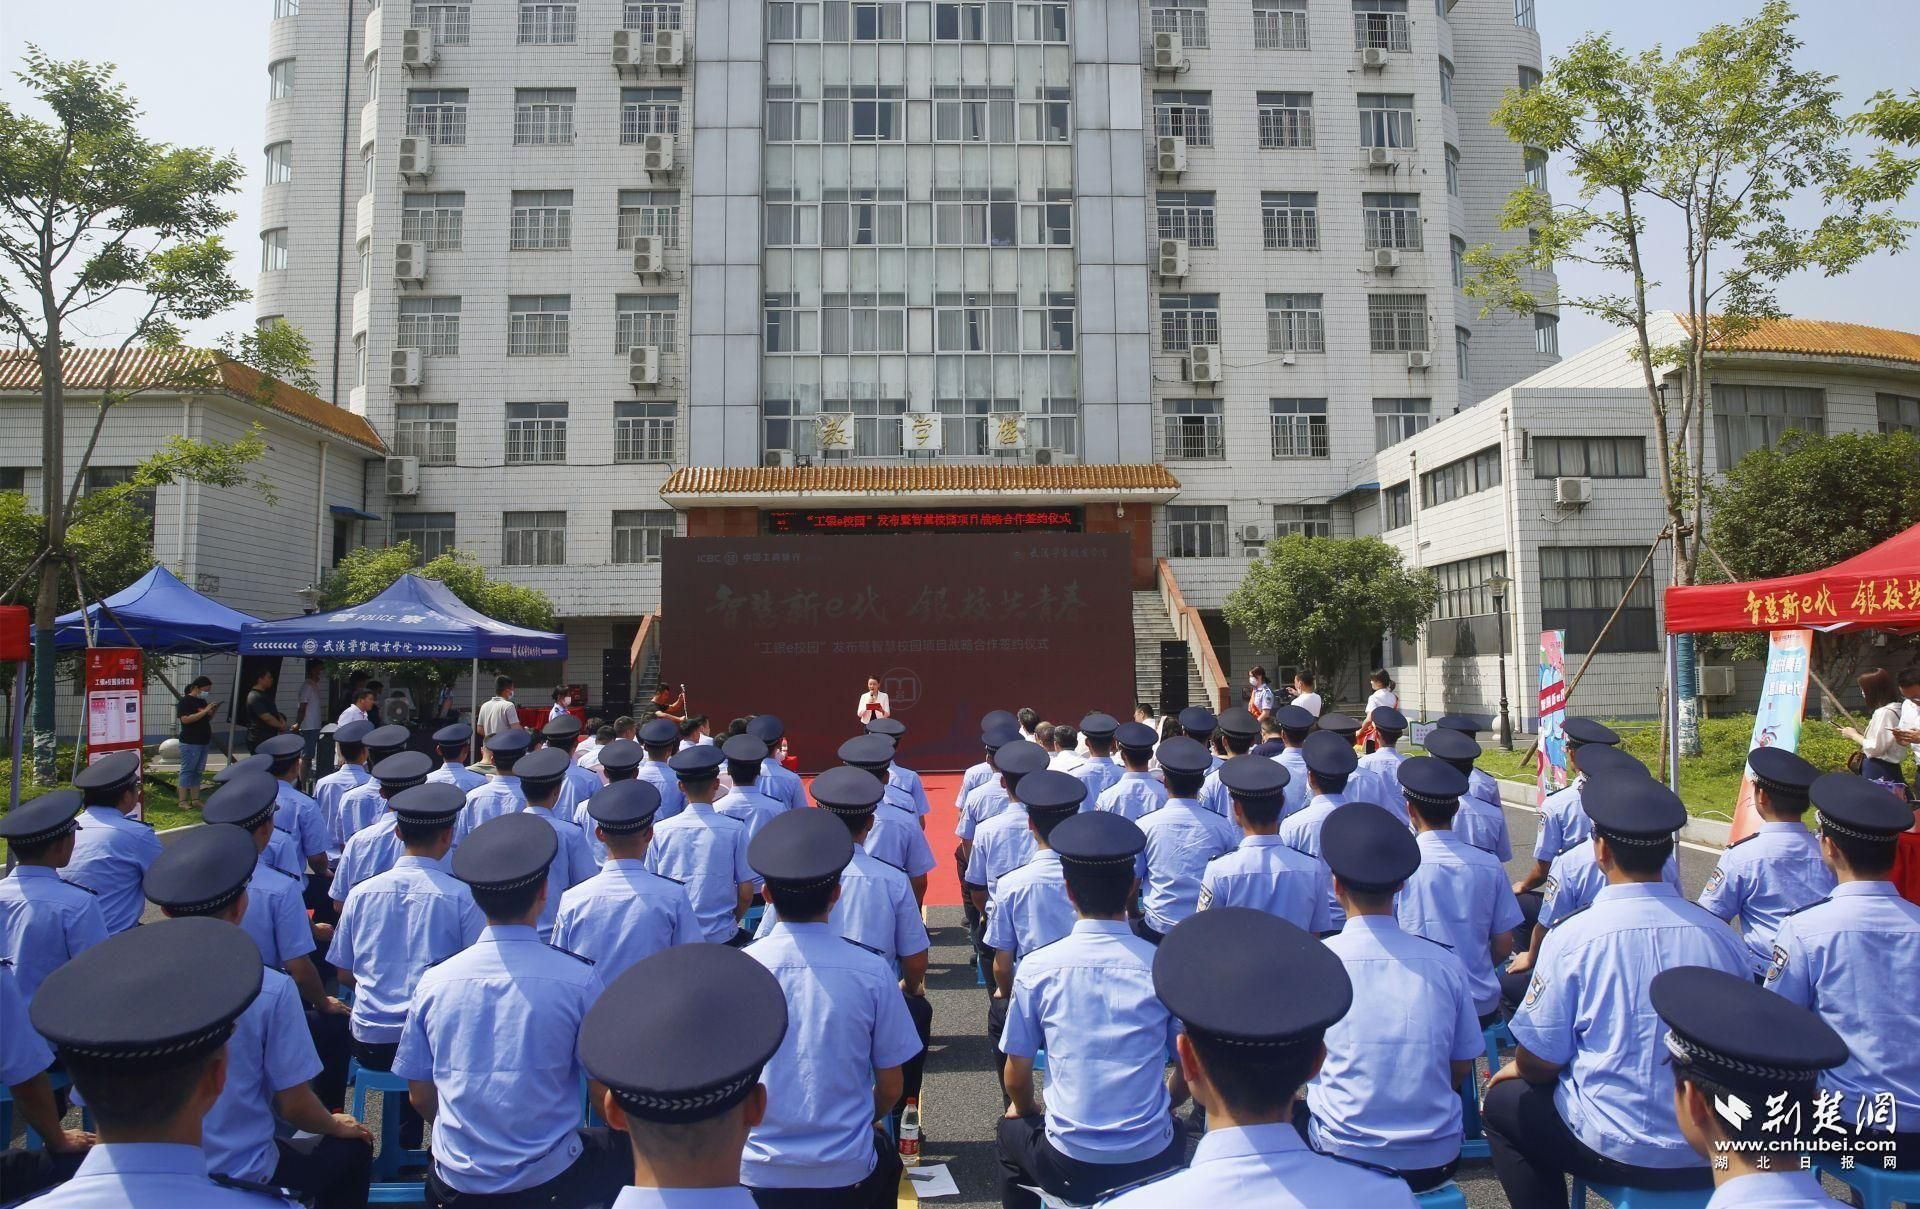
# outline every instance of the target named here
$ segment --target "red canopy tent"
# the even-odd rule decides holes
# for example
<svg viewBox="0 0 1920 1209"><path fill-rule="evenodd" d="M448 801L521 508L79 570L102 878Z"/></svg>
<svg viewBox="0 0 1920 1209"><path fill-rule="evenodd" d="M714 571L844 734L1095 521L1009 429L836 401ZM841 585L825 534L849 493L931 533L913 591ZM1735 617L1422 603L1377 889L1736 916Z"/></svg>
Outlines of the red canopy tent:
<svg viewBox="0 0 1920 1209"><path fill-rule="evenodd" d="M1857 628L1904 632L1920 631L1920 526L1915 526L1864 552L1821 571L1766 580L1668 588L1665 593L1665 624L1668 634L1710 632L1761 631L1800 627L1825 632Z"/></svg>

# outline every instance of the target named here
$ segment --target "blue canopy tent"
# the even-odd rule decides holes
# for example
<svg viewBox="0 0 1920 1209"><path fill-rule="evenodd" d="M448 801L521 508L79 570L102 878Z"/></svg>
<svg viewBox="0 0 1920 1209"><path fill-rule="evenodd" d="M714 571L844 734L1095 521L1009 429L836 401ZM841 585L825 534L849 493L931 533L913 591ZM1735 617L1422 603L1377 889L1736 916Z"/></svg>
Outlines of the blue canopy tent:
<svg viewBox="0 0 1920 1209"><path fill-rule="evenodd" d="M442 582L404 574L378 596L354 606L271 622L250 622L241 631L238 648L241 655L276 655L312 658L472 660L475 710L477 716L478 666L481 659L528 660L565 659L567 652L566 635L529 629L490 619L459 600Z"/></svg>
<svg viewBox="0 0 1920 1209"><path fill-rule="evenodd" d="M62 651L82 649L90 645L135 646L155 654L188 654L235 651L244 626L260 624L258 619L227 607L191 589L163 566L156 566L132 584L102 601L56 618L55 647ZM89 628L95 636L95 643L88 642Z"/></svg>

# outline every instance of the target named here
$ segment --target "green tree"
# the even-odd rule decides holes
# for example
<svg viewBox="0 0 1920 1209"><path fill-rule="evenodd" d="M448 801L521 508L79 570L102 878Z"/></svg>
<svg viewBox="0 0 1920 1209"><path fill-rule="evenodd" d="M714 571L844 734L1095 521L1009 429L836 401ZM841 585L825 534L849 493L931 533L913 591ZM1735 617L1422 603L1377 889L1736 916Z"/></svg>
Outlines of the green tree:
<svg viewBox="0 0 1920 1209"><path fill-rule="evenodd" d="M1510 90L1492 118L1516 143L1554 156L1574 187L1566 197L1532 185L1511 195L1500 218L1503 229L1527 234L1503 250L1487 244L1469 251L1467 293L1490 311L1536 312L1556 305L1587 311L1635 334L1634 348L1655 429L1659 475L1673 549L1675 583L1694 583L1706 520L1702 484L1709 352L1780 312L1776 287L1797 271L1843 274L1869 254L1904 248L1913 224L1896 218L1890 204L1910 192L1920 164L1883 147L1863 161L1847 145L1850 124L1832 76L1799 69L1793 11L1784 0L1770 0L1751 19L1711 27L1680 51L1630 54L1605 33L1586 35L1553 60L1538 87ZM1545 298L1536 274L1568 260L1605 269L1619 284L1592 294ZM1662 345L1650 324L1651 296L1664 280L1684 284L1685 340ZM1647 234L1655 222L1678 226L1681 252L1671 263L1653 264ZM1682 750L1697 752L1696 702L1682 701ZM1684 366L1684 385L1670 405L1660 389L1665 371Z"/></svg>
<svg viewBox="0 0 1920 1209"><path fill-rule="evenodd" d="M551 631L556 620L550 599L540 590L488 577L484 569L466 552L453 551L423 562L420 551L408 540L386 548L359 547L349 552L321 582L320 608L333 609L361 603L380 594L406 573L442 582L458 599L491 619L527 628ZM348 670L378 670L392 682L409 684L420 690L415 699L430 710L440 691L469 669L460 661L376 661L345 661ZM482 662L482 670L520 676L519 664Z"/></svg>
<svg viewBox="0 0 1920 1209"><path fill-rule="evenodd" d="M42 639L35 650L34 764L43 783L54 776L55 657L50 634L78 558L70 532L79 520L86 468L112 408L136 394L212 385L217 370L211 357L173 357L158 372L136 371L142 352L179 352L182 324L211 317L248 297L230 274L231 253L218 234L235 217L223 200L239 190L244 173L237 160L206 148L178 147L148 139L138 130L141 113L109 65L55 60L30 47L18 77L35 100L33 110L0 101L0 337L11 337L38 363L42 398L43 513L26 574ZM76 465L68 466L64 451L68 399L62 358L75 333L90 334L107 307L132 308L133 318L114 346L97 396L89 440ZM187 477L218 483L242 480L249 451L179 439L148 461L136 490ZM297 340L272 332L251 342L270 378L288 370L274 358L304 349Z"/></svg>
<svg viewBox="0 0 1920 1209"><path fill-rule="evenodd" d="M1331 691L1342 672L1356 656L1376 646L1385 632L1411 632L1428 619L1438 601L1439 589L1427 572L1406 568L1400 552L1377 537L1338 539L1290 535L1270 542L1263 556L1253 562L1241 584L1226 599L1223 611L1227 622L1246 633L1257 650L1274 652L1279 663L1311 667Z"/></svg>
<svg viewBox="0 0 1920 1209"><path fill-rule="evenodd" d="M1904 433L1818 435L1789 431L1777 447L1751 450L1722 478L1707 485L1712 521L1709 544L1733 578L1741 580L1793 575L1816 571L1860 553L1920 523L1920 438ZM1816 634L1817 661L1833 683L1850 679L1873 638L1844 633ZM1736 655L1759 658L1764 652L1764 635L1743 635L1732 641ZM1712 578L1721 578L1718 563L1712 561L1702 570Z"/></svg>

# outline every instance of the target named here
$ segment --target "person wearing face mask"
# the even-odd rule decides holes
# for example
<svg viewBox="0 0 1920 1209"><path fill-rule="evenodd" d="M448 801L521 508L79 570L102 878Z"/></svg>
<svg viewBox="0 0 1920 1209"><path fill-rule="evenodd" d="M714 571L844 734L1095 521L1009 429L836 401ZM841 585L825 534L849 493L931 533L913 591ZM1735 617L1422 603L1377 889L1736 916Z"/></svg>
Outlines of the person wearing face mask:
<svg viewBox="0 0 1920 1209"><path fill-rule="evenodd" d="M1247 707L1257 720L1271 717L1275 708L1274 693L1263 667L1257 665L1250 669L1248 681L1249 690Z"/></svg>
<svg viewBox="0 0 1920 1209"><path fill-rule="evenodd" d="M569 689L563 685L552 690L552 704L549 715L549 720L555 719L565 715L570 712L572 701Z"/></svg>

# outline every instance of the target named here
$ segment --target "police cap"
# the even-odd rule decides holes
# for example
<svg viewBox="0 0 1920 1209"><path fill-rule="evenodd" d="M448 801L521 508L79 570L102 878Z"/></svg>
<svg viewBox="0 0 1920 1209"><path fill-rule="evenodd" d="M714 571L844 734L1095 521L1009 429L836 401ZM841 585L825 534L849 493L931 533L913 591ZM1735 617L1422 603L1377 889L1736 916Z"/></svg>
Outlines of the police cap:
<svg viewBox="0 0 1920 1209"><path fill-rule="evenodd" d="M895 748L893 741L885 735L875 734L865 734L848 740L839 746L837 753L838 757L844 764L870 769L885 769L891 763Z"/></svg>
<svg viewBox="0 0 1920 1209"><path fill-rule="evenodd" d="M475 828L453 852L451 874L474 890L486 892L507 892L530 886L544 879L558 851L558 838L552 826L541 817L525 811L494 817Z"/></svg>
<svg viewBox="0 0 1920 1209"><path fill-rule="evenodd" d="M388 801L388 806L400 822L427 827L451 825L465 805L465 794L454 784L443 782L425 782L400 791Z"/></svg>
<svg viewBox="0 0 1920 1209"><path fill-rule="evenodd" d="M273 762L272 771L277 774L291 767L304 754L305 740L300 734L289 732L272 736L255 747L255 754L268 756Z"/></svg>
<svg viewBox="0 0 1920 1209"><path fill-rule="evenodd" d="M140 773L141 759L139 752L130 750L111 753L93 761L75 773L72 780L73 787L82 791L90 801L109 800L137 785Z"/></svg>
<svg viewBox="0 0 1920 1209"><path fill-rule="evenodd" d="M394 752L405 748L411 740L411 733L407 728L396 725L383 725L367 733L363 741L364 746L375 752Z"/></svg>
<svg viewBox="0 0 1920 1209"><path fill-rule="evenodd" d="M1323 821L1321 836L1321 856L1331 871L1347 884L1364 891L1383 892L1403 883L1420 865L1420 849L1410 830L1394 814L1374 804L1361 802L1337 806Z"/></svg>
<svg viewBox="0 0 1920 1209"><path fill-rule="evenodd" d="M1151 752L1158 741L1158 735L1151 726L1140 722L1129 722L1118 726L1114 732L1115 741L1123 750L1139 754L1145 754Z"/></svg>
<svg viewBox="0 0 1920 1209"><path fill-rule="evenodd" d="M542 748L523 757L514 765L513 772L520 780L524 791L530 796L541 796L553 789L563 780L571 763L568 753L558 748Z"/></svg>
<svg viewBox="0 0 1920 1209"><path fill-rule="evenodd" d="M1456 731L1473 737L1478 731L1488 729L1485 720L1475 715L1456 713L1442 715L1436 722L1436 726L1442 729Z"/></svg>
<svg viewBox="0 0 1920 1209"><path fill-rule="evenodd" d="M1085 782L1064 772L1043 769L1021 777L1018 786L1019 800L1030 813L1063 814L1078 811L1086 796L1087 788Z"/></svg>
<svg viewBox="0 0 1920 1209"><path fill-rule="evenodd" d="M1456 808L1460 797L1468 791L1468 777L1450 763L1433 756L1418 756L1401 761L1397 770L1398 783L1406 796L1418 805L1445 808Z"/></svg>
<svg viewBox="0 0 1920 1209"><path fill-rule="evenodd" d="M1211 736L1218 724L1218 718L1210 711L1200 706L1189 706L1178 713L1178 723L1187 736L1203 742Z"/></svg>
<svg viewBox="0 0 1920 1209"><path fill-rule="evenodd" d="M1650 770L1635 757L1619 748L1603 745L1596 745L1580 749L1578 757L1579 771L1589 777L1619 775L1651 776Z"/></svg>
<svg viewBox="0 0 1920 1209"><path fill-rule="evenodd" d="M486 739L484 747L497 764L503 759L509 766L527 752L531 745L531 736L523 728L508 728L495 733Z"/></svg>
<svg viewBox="0 0 1920 1209"><path fill-rule="evenodd" d="M146 899L178 915L207 915L222 910L241 896L257 866L258 855L253 836L237 827L218 825L194 828L177 837L154 860L144 876L142 887Z"/></svg>
<svg viewBox="0 0 1920 1209"><path fill-rule="evenodd" d="M391 792L422 784L433 768L433 760L423 752L402 751L381 759L372 768L372 774L384 790Z"/></svg>
<svg viewBox="0 0 1920 1209"><path fill-rule="evenodd" d="M1291 773L1273 759L1251 755L1241 755L1226 760L1219 771L1219 778L1233 798L1249 801L1265 801L1282 797L1291 779Z"/></svg>
<svg viewBox="0 0 1920 1209"><path fill-rule="evenodd" d="M642 724L637 731L638 740L643 744L651 746L660 746L679 742L681 735L679 725L669 718L654 718Z"/></svg>
<svg viewBox="0 0 1920 1209"><path fill-rule="evenodd" d="M1249 710L1238 707L1233 707L1221 712L1217 721L1217 727L1223 734L1237 738L1251 739L1258 734L1259 728L1258 722Z"/></svg>
<svg viewBox="0 0 1920 1209"><path fill-rule="evenodd" d="M1609 746L1617 745L1621 740L1618 734L1598 721L1584 717L1570 717L1564 720L1563 730L1568 742L1576 747L1591 744Z"/></svg>
<svg viewBox="0 0 1920 1209"><path fill-rule="evenodd" d="M778 716L770 714L760 714L749 720L746 732L770 746L776 745L784 736L784 723Z"/></svg>
<svg viewBox="0 0 1920 1209"><path fill-rule="evenodd" d="M721 753L728 762L758 765L766 759L769 754L767 743L748 734L731 735L721 746Z"/></svg>
<svg viewBox="0 0 1920 1209"><path fill-rule="evenodd" d="M1844 1064L1850 1055L1846 1043L1820 1015L1743 977L1706 967L1682 966L1655 973L1649 988L1650 1004L1670 1029L1664 1042L1676 1068L1732 1090L1752 1093L1756 1105L1768 1093L1792 1090L1809 1099L1819 1073Z"/></svg>
<svg viewBox="0 0 1920 1209"><path fill-rule="evenodd" d="M1061 821L1049 836L1048 844L1058 855L1064 866L1092 871L1133 870L1136 859L1146 844L1145 833L1136 822L1119 813L1095 810L1079 812Z"/></svg>
<svg viewBox="0 0 1920 1209"><path fill-rule="evenodd" d="M1165 937L1152 959L1155 993L1193 1036L1230 1047L1247 1047L1250 1056L1293 1043L1316 1043L1326 1029L1344 1017L1352 1005L1352 985L1341 959L1314 936L1275 915L1249 908L1225 907L1196 913L1175 926ZM1382 813L1372 807L1342 807Z"/></svg>
<svg viewBox="0 0 1920 1209"><path fill-rule="evenodd" d="M571 740L578 736L582 728L581 720L569 712L549 718L540 731L548 741Z"/></svg>
<svg viewBox="0 0 1920 1209"><path fill-rule="evenodd" d="M1120 724L1110 715L1100 712L1092 712L1081 719L1079 729L1083 735L1090 739L1104 739L1113 737Z"/></svg>
<svg viewBox="0 0 1920 1209"><path fill-rule="evenodd" d="M613 782L590 797L586 805L587 813L600 828L610 834L632 834L643 830L651 824L660 804L660 796L653 782L636 778Z"/></svg>
<svg viewBox="0 0 1920 1209"><path fill-rule="evenodd" d="M1471 734L1460 730L1437 727L1427 735L1424 746L1429 755L1457 764L1465 763L1470 765L1481 753L1481 747Z"/></svg>
<svg viewBox="0 0 1920 1209"><path fill-rule="evenodd" d="M1049 760L1045 750L1035 743L1022 739L1004 744L995 751L992 761L994 769L1005 777L1015 782L1026 776L1047 769Z"/></svg>
<svg viewBox="0 0 1920 1209"><path fill-rule="evenodd" d="M253 754L230 763L213 777L215 785L223 785L244 774L251 773L270 773L273 762L271 758L262 754Z"/></svg>
<svg viewBox="0 0 1920 1209"><path fill-rule="evenodd" d="M83 804L80 791L70 789L53 791L21 803L0 820L0 837L15 845L41 845L50 843L77 829L77 816Z"/></svg>
<svg viewBox="0 0 1920 1209"><path fill-rule="evenodd" d="M699 744L677 752L668 761L669 767L680 781L696 783L716 779L725 758L718 747L710 744Z"/></svg>
<svg viewBox="0 0 1920 1209"><path fill-rule="evenodd" d="M1874 782L1853 774L1835 772L1822 775L1812 785L1810 795L1822 829L1853 838L1874 841L1888 841L1913 826L1912 809Z"/></svg>
<svg viewBox="0 0 1920 1209"><path fill-rule="evenodd" d="M231 824L250 831L271 819L276 811L279 782L264 772L256 769L243 772L219 787L207 798L202 807L201 818L204 823L220 823Z"/></svg>
<svg viewBox="0 0 1920 1209"><path fill-rule="evenodd" d="M749 843L747 855L749 866L768 883L784 889L805 890L832 884L852 859L854 847L848 827L822 811L790 810L767 821Z"/></svg>
<svg viewBox="0 0 1920 1209"><path fill-rule="evenodd" d="M1195 739L1186 737L1173 737L1161 743L1157 752L1157 758L1163 770L1170 773L1191 776L1203 776L1211 769L1212 756L1208 749Z"/></svg>
<svg viewBox="0 0 1920 1209"><path fill-rule="evenodd" d="M983 732L994 730L1006 726L1012 726L1018 730L1018 719L1012 712L1001 709L995 709L983 715L980 721L980 727Z"/></svg>
<svg viewBox="0 0 1920 1209"><path fill-rule="evenodd" d="M1610 773L1586 781L1581 793L1581 805L1592 821L1595 832L1612 843L1639 846L1652 846L1667 843L1687 821L1686 808L1672 790L1647 776Z"/></svg>
<svg viewBox="0 0 1920 1209"><path fill-rule="evenodd" d="M906 733L906 725L897 719L889 717L874 719L868 722L865 729L868 733L885 736L896 741Z"/></svg>
<svg viewBox="0 0 1920 1209"><path fill-rule="evenodd" d="M981 736L981 746L990 753L1010 743L1022 741L1023 736L1016 723L1010 722L983 729Z"/></svg>
<svg viewBox="0 0 1920 1209"><path fill-rule="evenodd" d="M865 769L849 765L845 765L820 772L810 783L809 792L818 807L843 815L870 814L885 795L885 787L878 777Z"/></svg>
<svg viewBox="0 0 1920 1209"><path fill-rule="evenodd" d="M1408 727L1407 719L1403 712L1391 706L1381 706L1373 709L1368 716L1376 730L1383 732L1404 733Z"/></svg>
<svg viewBox="0 0 1920 1209"><path fill-rule="evenodd" d="M1357 758L1349 741L1343 735L1329 731L1315 731L1303 744L1303 755L1309 771L1318 777L1345 777L1351 775L1357 767Z"/></svg>
<svg viewBox="0 0 1920 1209"><path fill-rule="evenodd" d="M634 740L618 739L604 746L598 754L598 761L601 769L610 782L628 779L637 775L638 768L644 757L644 749Z"/></svg>
<svg viewBox="0 0 1920 1209"><path fill-rule="evenodd" d="M1812 786L1821 774L1815 766L1799 755L1782 747L1764 746L1749 752L1748 763L1756 783L1773 798L1797 804L1806 804Z"/></svg>
<svg viewBox="0 0 1920 1209"><path fill-rule="evenodd" d="M1305 735L1314 729L1317 720L1314 715L1303 707L1291 704L1280 707L1275 713L1275 717L1284 732L1296 738Z"/></svg>
<svg viewBox="0 0 1920 1209"><path fill-rule="evenodd" d="M471 725L463 722L457 722L434 731L432 738L435 745L443 749L462 747L472 739L473 729ZM338 731L335 738L338 740Z"/></svg>

